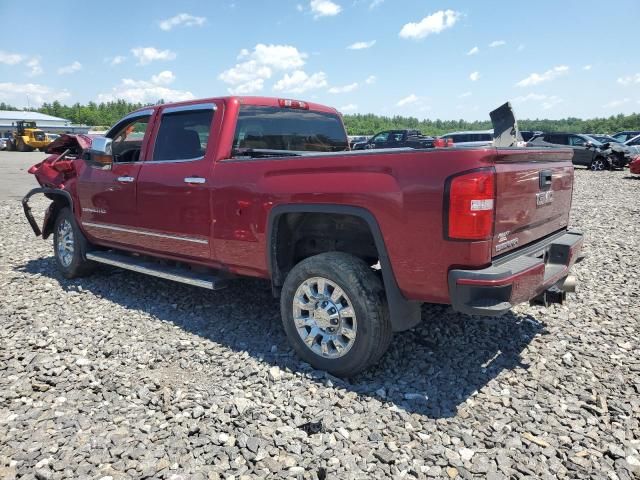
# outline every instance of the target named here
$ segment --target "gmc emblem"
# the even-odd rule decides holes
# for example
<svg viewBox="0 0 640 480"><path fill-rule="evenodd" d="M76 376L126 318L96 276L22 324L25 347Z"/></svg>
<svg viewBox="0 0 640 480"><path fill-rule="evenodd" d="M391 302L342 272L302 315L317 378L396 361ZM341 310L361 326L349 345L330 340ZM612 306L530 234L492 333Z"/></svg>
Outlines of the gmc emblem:
<svg viewBox="0 0 640 480"><path fill-rule="evenodd" d="M536 203L537 207L540 207L553 202L553 191L549 190L550 191L540 192L536 194Z"/></svg>

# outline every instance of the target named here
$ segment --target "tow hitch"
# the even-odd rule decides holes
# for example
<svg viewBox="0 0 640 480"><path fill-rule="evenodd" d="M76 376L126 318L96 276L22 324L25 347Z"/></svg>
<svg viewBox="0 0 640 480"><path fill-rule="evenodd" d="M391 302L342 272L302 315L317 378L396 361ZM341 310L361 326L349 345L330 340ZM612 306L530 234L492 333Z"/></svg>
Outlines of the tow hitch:
<svg viewBox="0 0 640 480"><path fill-rule="evenodd" d="M574 293L576 290L577 281L574 275L569 275L562 280L540 294L530 301L530 305L535 305L547 307L553 304L562 304L565 302L567 293Z"/></svg>

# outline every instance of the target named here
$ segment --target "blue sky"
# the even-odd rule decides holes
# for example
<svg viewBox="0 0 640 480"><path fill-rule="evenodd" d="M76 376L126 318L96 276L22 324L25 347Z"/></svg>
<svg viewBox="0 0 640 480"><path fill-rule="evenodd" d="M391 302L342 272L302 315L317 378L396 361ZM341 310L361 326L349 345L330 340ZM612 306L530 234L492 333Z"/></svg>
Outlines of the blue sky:
<svg viewBox="0 0 640 480"><path fill-rule="evenodd" d="M25 17L21 2L0 2L0 100L20 107L57 99L64 103L95 101L123 98L132 101L178 100L240 93L303 99L331 105L346 113L371 113L447 119L488 119L489 110L510 99L519 118L593 117L640 111L640 65L635 55L640 7L638 0L583 1L539 0L535 2L491 1L368 0L228 0L165 2L115 0L88 8L86 2L66 1L64 7L37 0L30 3L30 9L47 14L30 15L28 21L5 21Z"/></svg>

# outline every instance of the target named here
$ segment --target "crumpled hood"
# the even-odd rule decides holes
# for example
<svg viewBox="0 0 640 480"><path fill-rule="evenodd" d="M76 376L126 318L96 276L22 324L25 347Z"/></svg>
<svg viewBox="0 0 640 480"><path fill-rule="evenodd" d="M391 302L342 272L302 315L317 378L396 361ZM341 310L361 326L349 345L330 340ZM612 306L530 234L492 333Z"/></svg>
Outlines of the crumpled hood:
<svg viewBox="0 0 640 480"><path fill-rule="evenodd" d="M51 143L46 150L47 153L54 154L61 154L67 149L83 151L89 148L92 143L92 137L87 135L79 134L63 134Z"/></svg>
<svg viewBox="0 0 640 480"><path fill-rule="evenodd" d="M47 151L50 155L41 162L29 168L28 172L36 176L38 182L42 187L65 188L65 183L77 176L77 171L75 163L81 159L84 151L90 148L92 141L92 137L85 135L77 134L63 134L48 146Z"/></svg>

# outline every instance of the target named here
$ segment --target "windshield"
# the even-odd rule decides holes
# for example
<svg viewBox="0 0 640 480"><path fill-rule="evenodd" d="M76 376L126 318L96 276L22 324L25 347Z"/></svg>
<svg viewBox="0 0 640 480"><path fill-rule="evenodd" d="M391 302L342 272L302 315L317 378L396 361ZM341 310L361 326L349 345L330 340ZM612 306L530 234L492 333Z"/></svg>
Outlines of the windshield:
<svg viewBox="0 0 640 480"><path fill-rule="evenodd" d="M349 150L347 135L341 120L338 115L329 113L261 106L241 106L233 144L235 149L257 149L299 151L333 152Z"/></svg>
<svg viewBox="0 0 640 480"><path fill-rule="evenodd" d="M587 136L589 135L584 135L584 137L594 145L597 146L601 146L603 145L602 142L601 142L597 140L593 137Z"/></svg>

